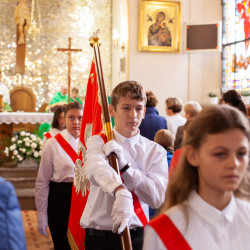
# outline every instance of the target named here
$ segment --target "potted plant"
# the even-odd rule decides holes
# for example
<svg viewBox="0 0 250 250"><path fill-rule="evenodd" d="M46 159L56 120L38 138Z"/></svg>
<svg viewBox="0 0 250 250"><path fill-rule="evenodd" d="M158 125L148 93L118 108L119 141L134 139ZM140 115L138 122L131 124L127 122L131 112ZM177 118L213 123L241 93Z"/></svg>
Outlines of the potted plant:
<svg viewBox="0 0 250 250"><path fill-rule="evenodd" d="M37 135L25 132L26 131L21 131L20 133L15 136L12 137L11 140L10 146L5 148L5 153L7 157L11 154L11 159L16 161L18 165L18 167L31 167L38 166L39 163L41 158L41 144L42 144L41 140Z"/></svg>
<svg viewBox="0 0 250 250"><path fill-rule="evenodd" d="M211 104L217 104L218 102L218 92L215 90L211 90L208 94L210 101Z"/></svg>
<svg viewBox="0 0 250 250"><path fill-rule="evenodd" d="M245 104L246 105L250 104L250 91L246 90L244 90L240 92L242 97L242 99Z"/></svg>

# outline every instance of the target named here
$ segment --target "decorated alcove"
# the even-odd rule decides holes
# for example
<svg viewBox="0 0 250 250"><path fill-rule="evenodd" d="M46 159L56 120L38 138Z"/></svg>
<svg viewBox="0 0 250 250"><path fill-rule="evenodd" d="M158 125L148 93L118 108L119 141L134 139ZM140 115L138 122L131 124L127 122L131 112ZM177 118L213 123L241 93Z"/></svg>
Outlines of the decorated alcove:
<svg viewBox="0 0 250 250"><path fill-rule="evenodd" d="M78 87L80 98L84 99L89 73L91 63L93 56L93 50L89 44L89 37L98 29L100 29L101 51L103 70L107 91L109 95L112 88L112 77L116 81L125 80L128 72L127 43L128 37L127 0L121 0L114 1L110 0L74 0L70 1L64 0L27 0L27 4L30 9L30 13L31 17L29 29L26 36L25 49L25 73L17 73L16 56L17 58L17 26L14 16L17 0L0 0L0 6L1 10L0 15L0 67L3 77L3 82L7 85L10 90L16 87L26 87L31 89L36 97L36 110L38 111L42 104L50 101L55 93L59 91L62 83L67 84L68 80L68 72L67 53L63 53L57 48L68 48L68 41L71 37L71 48L82 50L80 53L72 53L71 80L71 87ZM114 28L119 37L114 37ZM114 70L112 64L115 64Z"/></svg>

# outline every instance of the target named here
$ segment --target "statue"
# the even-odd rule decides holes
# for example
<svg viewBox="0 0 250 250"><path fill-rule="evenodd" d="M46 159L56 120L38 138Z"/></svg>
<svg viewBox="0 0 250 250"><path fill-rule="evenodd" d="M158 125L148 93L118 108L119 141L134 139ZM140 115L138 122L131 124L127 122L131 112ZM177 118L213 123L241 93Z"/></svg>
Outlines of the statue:
<svg viewBox="0 0 250 250"><path fill-rule="evenodd" d="M19 34L18 45L21 45L25 43L25 36L27 33L30 23L31 16L30 12L30 8L27 5L27 0L18 0L18 3L15 10L15 20L18 27Z"/></svg>

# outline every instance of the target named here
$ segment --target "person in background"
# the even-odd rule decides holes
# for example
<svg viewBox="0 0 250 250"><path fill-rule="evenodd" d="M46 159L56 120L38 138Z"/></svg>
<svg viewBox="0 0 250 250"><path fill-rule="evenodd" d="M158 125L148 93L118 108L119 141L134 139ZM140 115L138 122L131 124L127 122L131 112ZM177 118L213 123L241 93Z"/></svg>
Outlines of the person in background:
<svg viewBox="0 0 250 250"><path fill-rule="evenodd" d="M168 166L170 166L171 160L173 156L174 150L173 151L174 142L174 138L175 138L172 132L166 129L159 129L155 135L154 140L154 141L164 147L167 152Z"/></svg>
<svg viewBox="0 0 250 250"><path fill-rule="evenodd" d="M26 242L25 235L22 218L19 204L15 190L12 184L1 177L0 178L0 241L1 241L0 245L0 249L7 250L7 249L20 250L26 250Z"/></svg>
<svg viewBox="0 0 250 250"><path fill-rule="evenodd" d="M57 105L63 105L68 103L68 85L66 84L62 84L61 87L60 91L56 93L52 99L49 104L50 106L50 108L56 104Z"/></svg>
<svg viewBox="0 0 250 250"><path fill-rule="evenodd" d="M60 106L68 104L68 85L62 83L60 92L56 93L50 102L46 109L46 112L50 111L54 112L57 107ZM43 135L50 130L51 126L52 125L48 123L44 123L40 125L39 130L39 136L42 140L43 139Z"/></svg>
<svg viewBox="0 0 250 250"><path fill-rule="evenodd" d="M167 177L168 170L166 154L165 150L158 144L140 135L140 131L138 128L145 113L146 96L144 90L140 84L134 81L125 81L117 85L113 90L111 96L111 104L109 107L109 114L115 118L114 139L105 143L103 137L99 135L91 136L87 141L87 148L85 164L85 172L87 177L90 182L90 191L87 202L80 221L81 227L85 228L85 249L102 249L117 250L122 249L119 235L128 226L130 230L132 244L134 250L142 250L143 228L149 218L148 205L154 208L160 207L164 200L167 183ZM118 167L121 173L121 177L110 165L107 157L114 151L118 160Z"/></svg>
<svg viewBox="0 0 250 250"><path fill-rule="evenodd" d="M2 73L0 70L0 94L4 95L3 96L3 105L4 105L3 109L6 111L11 111L10 102L10 95L8 87L2 82Z"/></svg>
<svg viewBox="0 0 250 250"><path fill-rule="evenodd" d="M249 123L245 116L238 110L229 106L223 105L213 105L204 108L191 123L188 129L184 142L185 150L180 164L170 179L166 195L165 203L162 209L162 214L154 219L145 227L144 250L183 249L201 249L205 250L216 249L249 249L250 245L249 241L250 227L250 202L242 199L247 198L243 189L246 179L249 175L246 174L249 169L249 140L250 136Z"/></svg>
<svg viewBox="0 0 250 250"><path fill-rule="evenodd" d="M190 120L192 120L202 109L201 105L198 102L194 101L190 101L184 105L184 107L185 117L187 121ZM181 148L182 141L183 137L183 126L179 126L177 130L175 139L174 144L174 151Z"/></svg>
<svg viewBox="0 0 250 250"><path fill-rule="evenodd" d="M146 103L146 111L145 116L141 123L140 127L139 125L140 133L141 135L153 141L154 139L155 133L160 129L167 129L167 123L166 119L162 116L160 116L157 109L156 108L158 101L155 95L152 91L146 91L147 102Z"/></svg>
<svg viewBox="0 0 250 250"><path fill-rule="evenodd" d="M64 105L62 106L58 106L55 111L53 118L52 125L52 127L49 132L45 133L43 138L41 147L42 153L48 138L49 140L52 136L53 137L61 131L65 129L65 120L64 115L65 107Z"/></svg>
<svg viewBox="0 0 250 250"><path fill-rule="evenodd" d="M72 160L77 156L83 108L79 102L74 102L67 105L65 109L65 119L66 129L57 134L46 142L42 155L35 187L35 200L37 211L37 226L38 232L44 235L47 235L46 228L49 226L55 250L71 250L67 236L68 223L70 210L71 201L72 187L74 176L75 162Z"/></svg>
<svg viewBox="0 0 250 250"><path fill-rule="evenodd" d="M178 165L182 152L182 147L174 151L174 153L172 157L169 169L169 179L174 169L176 169ZM185 138L186 134L186 132L192 120L188 120L188 122L187 120L183 127L183 139Z"/></svg>
<svg viewBox="0 0 250 250"><path fill-rule="evenodd" d="M247 116L247 112L246 107L243 101L242 100L241 94L238 91L234 90L229 90L223 94L223 97L224 103L232 106L238 109L242 112Z"/></svg>
<svg viewBox="0 0 250 250"><path fill-rule="evenodd" d="M177 98L169 98L164 102L166 103L166 107L167 119L168 128L176 137L176 134L178 127L184 125L186 121L186 118L182 117L180 114L182 107L181 101Z"/></svg>
<svg viewBox="0 0 250 250"><path fill-rule="evenodd" d="M159 129L155 135L154 140L154 141L160 145L165 148L167 154L168 166L169 168L174 151L173 149L174 143L174 135L169 130L165 129L160 129L160 131ZM149 215L150 219L151 219L156 216L159 210L160 209L154 209L150 207L149 208Z"/></svg>
<svg viewBox="0 0 250 250"><path fill-rule="evenodd" d="M76 88L72 88L71 93L71 101L70 99L71 102L76 101L80 102L82 105L82 101L78 98L78 94L79 90Z"/></svg>

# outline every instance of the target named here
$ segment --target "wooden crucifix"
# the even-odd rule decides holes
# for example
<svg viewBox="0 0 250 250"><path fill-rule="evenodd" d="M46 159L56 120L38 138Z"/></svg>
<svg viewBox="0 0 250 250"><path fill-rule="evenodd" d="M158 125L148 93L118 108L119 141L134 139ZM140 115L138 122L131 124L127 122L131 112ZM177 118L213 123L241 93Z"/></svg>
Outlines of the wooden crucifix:
<svg viewBox="0 0 250 250"><path fill-rule="evenodd" d="M71 52L80 52L83 50L81 49L72 49L71 46L71 38L68 38L69 44L68 48L58 48L57 51L59 51L66 52L68 55L68 103L70 103L70 95L71 79L71 67L72 65Z"/></svg>

